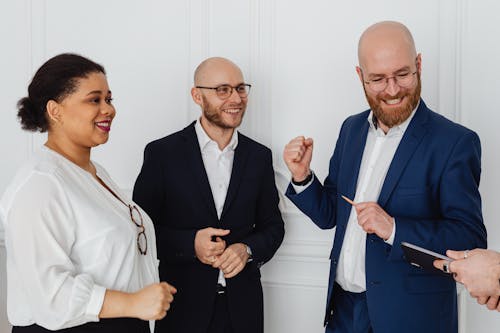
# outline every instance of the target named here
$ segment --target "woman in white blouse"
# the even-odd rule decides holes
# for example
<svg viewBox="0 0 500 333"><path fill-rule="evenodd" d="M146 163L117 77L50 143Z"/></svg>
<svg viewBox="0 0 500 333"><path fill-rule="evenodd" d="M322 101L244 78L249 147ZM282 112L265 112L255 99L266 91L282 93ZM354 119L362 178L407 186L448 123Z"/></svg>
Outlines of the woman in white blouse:
<svg viewBox="0 0 500 333"><path fill-rule="evenodd" d="M104 169L90 159L91 148L107 142L115 112L103 67L79 55L61 54L50 59L37 71L28 89L29 95L18 102L18 116L24 129L49 133L47 142L19 171L2 197L0 204L0 219L4 223L7 258L8 295L7 306L8 317L15 333L59 331L68 332L149 332L149 321L165 317L176 290L165 282L158 283L158 265L153 225L146 213L132 202L111 179Z"/></svg>

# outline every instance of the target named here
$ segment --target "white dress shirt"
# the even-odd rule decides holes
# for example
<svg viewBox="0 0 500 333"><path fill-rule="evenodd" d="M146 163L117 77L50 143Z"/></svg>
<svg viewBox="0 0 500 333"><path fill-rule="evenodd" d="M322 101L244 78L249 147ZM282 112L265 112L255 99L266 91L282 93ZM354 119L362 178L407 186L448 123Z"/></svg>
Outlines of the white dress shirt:
<svg viewBox="0 0 500 333"><path fill-rule="evenodd" d="M355 202L377 202L388 170L401 140L409 124L415 113L416 108L407 120L399 125L391 127L386 135L381 128L374 125L372 111L368 117L369 127L358 178L355 198L351 198ZM352 206L348 221L337 267L336 281L344 290L358 293L366 291L365 257L366 253L366 233L358 223L356 211ZM304 186L293 185L296 193L300 193L312 183L312 181ZM385 242L392 245L397 227L395 223L391 236Z"/></svg>
<svg viewBox="0 0 500 333"><path fill-rule="evenodd" d="M16 326L37 324L51 330L67 328L93 321L99 321L98 315L102 307L106 289L128 292L135 292L147 285L158 281L158 266L154 228L151 220L144 211L140 210L144 223L147 240L147 255L140 255L137 244L138 228L131 220L128 207L114 196L89 173L54 151L44 146L19 171L4 194L0 202L0 219L4 224L7 259L7 310L10 323ZM95 163L98 177L118 196L127 204L133 203L111 179L102 167Z"/></svg>
<svg viewBox="0 0 500 333"><path fill-rule="evenodd" d="M229 186L234 158L234 152L238 144L238 138L237 131L235 130L229 143L223 150L220 150L217 143L209 137L201 125L200 121L195 122L195 129L198 140L203 161L209 182L218 217L220 219ZM219 283L225 286L226 284L223 272L220 269L219 273L218 282Z"/></svg>

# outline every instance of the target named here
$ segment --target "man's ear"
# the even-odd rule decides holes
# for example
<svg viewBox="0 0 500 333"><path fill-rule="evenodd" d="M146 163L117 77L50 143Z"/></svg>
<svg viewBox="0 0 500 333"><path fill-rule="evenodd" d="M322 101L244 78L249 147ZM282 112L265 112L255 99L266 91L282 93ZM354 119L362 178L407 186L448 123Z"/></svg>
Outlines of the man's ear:
<svg viewBox="0 0 500 333"><path fill-rule="evenodd" d="M46 111L48 116L50 120L51 121L55 123L61 123L62 119L60 104L53 100L49 100L46 105Z"/></svg>
<svg viewBox="0 0 500 333"><path fill-rule="evenodd" d="M416 63L418 74L419 72L419 76L421 74L422 64L422 59L421 54L420 52L417 56L416 60L417 64Z"/></svg>
<svg viewBox="0 0 500 333"><path fill-rule="evenodd" d="M191 94L193 101L197 104L202 107L203 105L203 99L199 89L195 87L194 86L191 90Z"/></svg>
<svg viewBox="0 0 500 333"><path fill-rule="evenodd" d="M356 71L357 73L361 83L364 84L364 81L362 71L360 67L358 66L356 66Z"/></svg>

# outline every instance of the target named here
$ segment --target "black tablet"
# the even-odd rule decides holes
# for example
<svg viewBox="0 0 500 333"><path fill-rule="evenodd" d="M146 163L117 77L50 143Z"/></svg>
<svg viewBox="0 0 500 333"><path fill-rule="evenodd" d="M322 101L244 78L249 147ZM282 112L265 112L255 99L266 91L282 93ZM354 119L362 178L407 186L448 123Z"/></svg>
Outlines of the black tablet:
<svg viewBox="0 0 500 333"><path fill-rule="evenodd" d="M401 245L405 257L407 261L411 264L415 266L420 267L428 271L447 276L451 276L450 274L438 269L433 266L433 262L436 260L443 259L451 262L453 259L441 254L432 251L415 245L407 242L402 242Z"/></svg>

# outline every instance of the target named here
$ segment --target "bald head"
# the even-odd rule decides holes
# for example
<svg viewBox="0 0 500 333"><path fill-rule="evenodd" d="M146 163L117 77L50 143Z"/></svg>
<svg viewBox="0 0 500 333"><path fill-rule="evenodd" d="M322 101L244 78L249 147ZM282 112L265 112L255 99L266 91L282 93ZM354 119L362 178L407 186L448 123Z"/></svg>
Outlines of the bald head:
<svg viewBox="0 0 500 333"><path fill-rule="evenodd" d="M421 86L420 76L421 70L421 55L416 53L413 37L408 29L402 23L391 21L383 21L375 24L366 29L360 37L358 48L359 65L356 70L371 109L383 131L387 133L390 128L404 122L416 108L420 100Z"/></svg>
<svg viewBox="0 0 500 333"><path fill-rule="evenodd" d="M231 61L225 58L219 57L212 57L205 60L199 64L195 71L194 76L194 82L195 86L206 85L231 84L231 82L222 82L228 77L235 77L243 83L243 75L239 67Z"/></svg>
<svg viewBox="0 0 500 333"><path fill-rule="evenodd" d="M400 56L401 57L408 57L415 59L417 55L413 38L410 32L406 26L398 22L392 21L383 21L372 25L364 31L360 38L358 46L358 56L359 64L362 68L367 62L369 58L386 56L386 54L391 52Z"/></svg>

